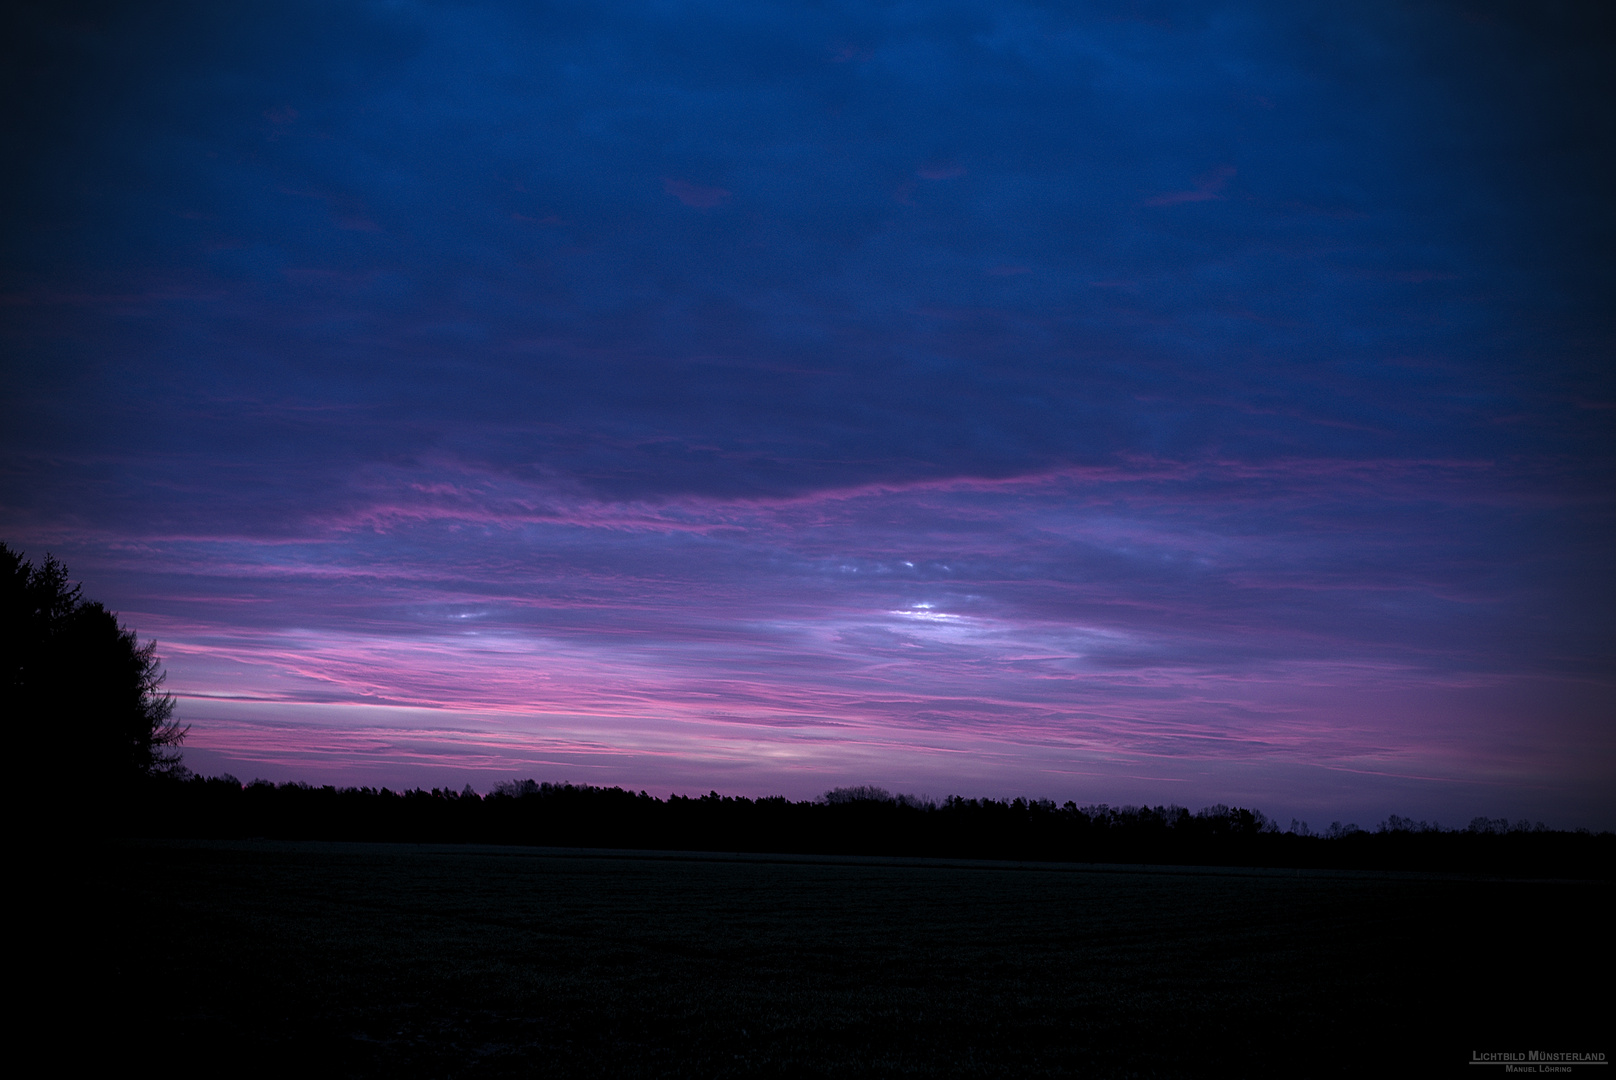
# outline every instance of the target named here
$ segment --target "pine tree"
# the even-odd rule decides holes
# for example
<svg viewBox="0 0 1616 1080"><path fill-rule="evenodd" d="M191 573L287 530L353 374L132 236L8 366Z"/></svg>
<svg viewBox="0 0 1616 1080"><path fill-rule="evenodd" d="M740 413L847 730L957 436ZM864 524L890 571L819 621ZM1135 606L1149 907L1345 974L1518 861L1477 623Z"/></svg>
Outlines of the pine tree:
<svg viewBox="0 0 1616 1080"><path fill-rule="evenodd" d="M70 584L66 568L49 554L37 568L8 546L0 542L0 647L5 658L4 711L15 730L33 730L65 765L86 775L106 794L151 777L186 775L177 748L189 729L173 720L174 702L162 689L164 678L152 641L144 644L100 603L84 600L80 585Z"/></svg>

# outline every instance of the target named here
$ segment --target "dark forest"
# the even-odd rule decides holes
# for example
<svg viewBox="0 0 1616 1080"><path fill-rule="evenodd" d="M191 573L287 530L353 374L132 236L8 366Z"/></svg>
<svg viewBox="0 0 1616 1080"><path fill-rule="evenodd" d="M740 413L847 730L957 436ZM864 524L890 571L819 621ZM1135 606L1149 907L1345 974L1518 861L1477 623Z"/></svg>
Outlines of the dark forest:
<svg viewBox="0 0 1616 1080"><path fill-rule="evenodd" d="M708 795L656 797L612 787L519 781L500 785L484 798L471 791L319 787L221 778L156 781L139 791L133 830L146 836L504 844L590 848L1072 862L1412 870L1610 880L1616 867L1616 834L1548 830L1538 823L1477 819L1464 829L1447 830L1393 815L1372 830L1335 823L1319 834L1298 821L1283 829L1259 811L1218 805L1195 812L1179 806L1126 807L1059 805L1049 800L948 798L937 803L866 787L837 789L814 801Z"/></svg>

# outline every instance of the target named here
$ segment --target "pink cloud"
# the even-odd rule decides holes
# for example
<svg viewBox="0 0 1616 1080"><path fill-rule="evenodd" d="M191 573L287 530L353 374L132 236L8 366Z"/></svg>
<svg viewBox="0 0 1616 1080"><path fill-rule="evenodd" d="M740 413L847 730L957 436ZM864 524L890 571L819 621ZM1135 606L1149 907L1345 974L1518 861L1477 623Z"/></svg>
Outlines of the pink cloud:
<svg viewBox="0 0 1616 1080"><path fill-rule="evenodd" d="M333 215L333 220L338 228L348 231L371 232L378 232L382 231L380 226L362 214L354 214L338 213Z"/></svg>
<svg viewBox="0 0 1616 1080"><path fill-rule="evenodd" d="M613 500L447 458L367 469L343 495L344 510L304 521L298 539L197 535L77 537L130 579L159 574L144 591L110 601L143 636L155 638L199 752L193 767L356 782L361 777L528 774L657 787L678 783L806 794L850 779L983 794L1002 782L1067 798L1165 797L1161 783L1230 802L1230 786L1307 770L1385 776L1389 783L1464 785L1515 767L1472 728L1398 727L1419 701L1446 702L1455 715L1509 678L1451 661L1466 648L1434 634L1399 638L1394 655L1372 631L1387 604L1416 619L1426 604L1473 605L1473 579L1432 566L1400 504L1511 506L1535 487L1532 477L1483 460L1181 460L1144 457L1002 477L951 477L867 484L784 497ZM1330 504L1352 494L1386 518L1374 546ZM385 736L362 718L395 717ZM96 559L72 562L88 581ZM1264 809L1284 810L1270 787ZM275 726L303 716L307 730Z"/></svg>
<svg viewBox="0 0 1616 1080"><path fill-rule="evenodd" d="M1198 189L1198 190L1175 192L1154 197L1146 201L1147 206L1162 206L1221 199L1222 196L1213 191Z"/></svg>
<svg viewBox="0 0 1616 1080"><path fill-rule="evenodd" d="M1226 165L1217 168L1197 179L1193 190L1168 193L1148 199L1145 204L1149 206L1161 206L1223 199L1221 192L1230 178L1237 174L1236 166Z"/></svg>
<svg viewBox="0 0 1616 1080"><path fill-rule="evenodd" d="M688 206L703 209L710 209L721 205L731 197L732 193L725 189L694 184L678 179L664 177L663 182L664 190Z"/></svg>

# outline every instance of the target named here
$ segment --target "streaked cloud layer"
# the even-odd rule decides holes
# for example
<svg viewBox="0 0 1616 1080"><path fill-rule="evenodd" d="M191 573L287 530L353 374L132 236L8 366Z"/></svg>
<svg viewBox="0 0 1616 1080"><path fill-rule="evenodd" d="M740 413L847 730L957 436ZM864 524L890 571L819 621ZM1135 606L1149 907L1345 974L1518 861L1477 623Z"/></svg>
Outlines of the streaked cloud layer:
<svg viewBox="0 0 1616 1080"><path fill-rule="evenodd" d="M10 139L25 167L6 181L4 510L8 542L57 554L162 650L202 769L350 782L456 783L528 774L657 788L812 794L836 783L1114 801L1246 801L1283 814L1534 815L1570 824L1614 824L1611 286L1609 19L1599 11L1271 5L959 6L448 6L351 4L20 14Z"/></svg>

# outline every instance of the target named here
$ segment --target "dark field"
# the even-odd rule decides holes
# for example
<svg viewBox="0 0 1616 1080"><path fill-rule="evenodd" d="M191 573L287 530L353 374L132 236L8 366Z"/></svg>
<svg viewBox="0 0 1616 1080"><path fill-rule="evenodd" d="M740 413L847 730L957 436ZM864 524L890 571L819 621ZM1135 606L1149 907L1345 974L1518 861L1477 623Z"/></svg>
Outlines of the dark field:
<svg viewBox="0 0 1616 1080"><path fill-rule="evenodd" d="M311 1071L361 1075L1054 1075L1115 1076L1495 1074L1465 1065L1472 1049L1604 1049L1609 992L1573 989L1609 978L1609 885L1494 881L1337 872L993 867L866 861L670 858L505 849L303 843L123 844L96 902L117 915L85 920L102 976L77 997L120 1056L185 1071Z"/></svg>

